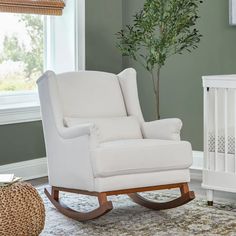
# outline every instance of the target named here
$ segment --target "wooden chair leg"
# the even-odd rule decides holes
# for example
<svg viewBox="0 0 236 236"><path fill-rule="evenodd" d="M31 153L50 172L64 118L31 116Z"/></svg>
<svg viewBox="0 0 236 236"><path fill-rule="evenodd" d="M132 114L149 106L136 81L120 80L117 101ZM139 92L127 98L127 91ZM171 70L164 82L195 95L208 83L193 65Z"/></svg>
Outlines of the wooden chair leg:
<svg viewBox="0 0 236 236"><path fill-rule="evenodd" d="M189 192L189 187L187 183L185 183L181 185L180 188L181 195L182 195Z"/></svg>
<svg viewBox="0 0 236 236"><path fill-rule="evenodd" d="M59 190L58 190L53 187L51 189L51 195L54 200L58 201L59 199Z"/></svg>
<svg viewBox="0 0 236 236"><path fill-rule="evenodd" d="M58 209L58 211L70 218L77 220L82 222L83 221L91 220L99 217L107 213L111 210L113 209L113 207L112 202L108 201L107 202L107 197L105 193L99 193L98 195L99 207L96 209L89 212L79 212L72 209L67 206L62 202L59 199L59 190L52 187L51 189L49 188L45 188L44 192L53 205Z"/></svg>
<svg viewBox="0 0 236 236"><path fill-rule="evenodd" d="M107 196L106 193L99 193L98 196L98 201L100 205L106 204L107 200Z"/></svg>
<svg viewBox="0 0 236 236"><path fill-rule="evenodd" d="M155 210L161 210L174 208L185 204L194 199L195 197L195 196L194 192L190 191L189 190L188 185L189 184L185 183L180 186L181 196L171 201L165 202L159 202L151 201L141 196L137 193L132 193L127 195L136 203L147 208Z"/></svg>

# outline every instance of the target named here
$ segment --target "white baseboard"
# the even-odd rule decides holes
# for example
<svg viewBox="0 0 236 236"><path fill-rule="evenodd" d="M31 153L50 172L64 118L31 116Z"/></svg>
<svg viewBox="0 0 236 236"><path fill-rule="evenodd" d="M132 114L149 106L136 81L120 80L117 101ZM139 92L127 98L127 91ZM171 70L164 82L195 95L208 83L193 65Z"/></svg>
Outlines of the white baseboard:
<svg viewBox="0 0 236 236"><path fill-rule="evenodd" d="M191 168L196 169L201 169L202 171L203 167L203 159L204 161L203 156L203 152L201 151L193 151L193 164Z"/></svg>
<svg viewBox="0 0 236 236"><path fill-rule="evenodd" d="M203 152L201 151L193 151L193 164L190 168L191 179L194 180L202 181L202 177L203 161L204 161L203 158Z"/></svg>
<svg viewBox="0 0 236 236"><path fill-rule="evenodd" d="M47 162L46 158L40 158L38 159L37 159L26 161L15 163L0 166L0 174L7 173L13 173L17 176L23 177L24 180L28 180L47 176ZM192 179L200 181L202 180L203 158L203 152L195 151L193 151L193 164L190 171L191 175L191 179Z"/></svg>
<svg viewBox="0 0 236 236"><path fill-rule="evenodd" d="M202 170L198 169L192 169L191 167L190 172L191 181L192 180L196 180L202 182Z"/></svg>
<svg viewBox="0 0 236 236"><path fill-rule="evenodd" d="M8 164L0 166L0 174L9 173L14 173L16 177L17 176L21 177L25 180L35 179L38 178L47 176L47 162L46 158L40 158L38 159L37 159L26 161L16 163Z"/></svg>

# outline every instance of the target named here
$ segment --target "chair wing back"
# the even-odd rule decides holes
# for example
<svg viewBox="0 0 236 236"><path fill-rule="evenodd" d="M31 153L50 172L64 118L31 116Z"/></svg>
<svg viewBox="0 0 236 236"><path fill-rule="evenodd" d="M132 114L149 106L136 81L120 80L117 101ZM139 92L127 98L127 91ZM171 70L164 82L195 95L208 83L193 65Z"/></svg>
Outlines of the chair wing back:
<svg viewBox="0 0 236 236"><path fill-rule="evenodd" d="M56 77L55 73L51 71L47 71L39 78L37 82L40 101L41 106L42 120L46 130L47 130L49 134L51 131L50 129L54 130L58 129L63 126L63 114L62 112L60 98L58 93Z"/></svg>
<svg viewBox="0 0 236 236"><path fill-rule="evenodd" d="M144 122L144 120L140 105L139 100L137 85L137 74L135 69L131 68L127 68L120 73L118 75L120 83L120 84L124 98L127 112L128 116L135 116L141 124L142 123Z"/></svg>
<svg viewBox="0 0 236 236"><path fill-rule="evenodd" d="M117 117L127 116L127 114L123 97L118 78L115 74L107 73L103 72L87 71L83 71L79 72L70 72L57 75L57 79L58 93L60 97L61 104L64 117L79 117L83 118L102 117Z"/></svg>
<svg viewBox="0 0 236 236"><path fill-rule="evenodd" d="M63 121L65 117L94 118L102 118L131 116L135 116L140 123L144 122L142 112L140 107L137 88L136 73L135 69L129 68L117 75L109 73L92 71L70 72L56 75L54 72L50 71L46 72L38 81L38 86L43 118L44 123L48 123L49 128L52 124L59 128L64 126Z"/></svg>

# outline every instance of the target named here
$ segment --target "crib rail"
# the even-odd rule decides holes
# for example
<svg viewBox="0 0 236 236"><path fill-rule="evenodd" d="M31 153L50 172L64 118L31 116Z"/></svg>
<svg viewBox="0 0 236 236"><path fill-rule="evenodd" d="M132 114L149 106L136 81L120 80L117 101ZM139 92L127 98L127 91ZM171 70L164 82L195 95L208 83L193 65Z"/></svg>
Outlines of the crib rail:
<svg viewBox="0 0 236 236"><path fill-rule="evenodd" d="M202 77L203 87L210 88L222 88L235 89L236 87L236 74L234 75L220 75L208 76L204 76Z"/></svg>

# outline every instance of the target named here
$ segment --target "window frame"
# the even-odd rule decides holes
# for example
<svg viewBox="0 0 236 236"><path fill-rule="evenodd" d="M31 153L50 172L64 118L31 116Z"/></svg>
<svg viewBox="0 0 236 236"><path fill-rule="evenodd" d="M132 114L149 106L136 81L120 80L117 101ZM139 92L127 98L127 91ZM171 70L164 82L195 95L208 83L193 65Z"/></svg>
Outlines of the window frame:
<svg viewBox="0 0 236 236"><path fill-rule="evenodd" d="M74 61L73 66L65 66L65 71L60 71L57 69L61 65L56 65L56 61L55 59L58 55L58 50L54 47L55 37L53 37L55 34L55 23L57 19L53 16L45 16L44 19L44 70L53 70L57 73L65 72L68 68L76 71L85 69L85 0L71 0L66 6L64 10L64 14L67 15L73 11L74 16L73 20L75 25L73 33L74 50L75 50L72 61ZM41 120L40 103L39 104L38 90L34 91L26 91L4 92L0 93L0 125L12 124L28 122L37 121Z"/></svg>

